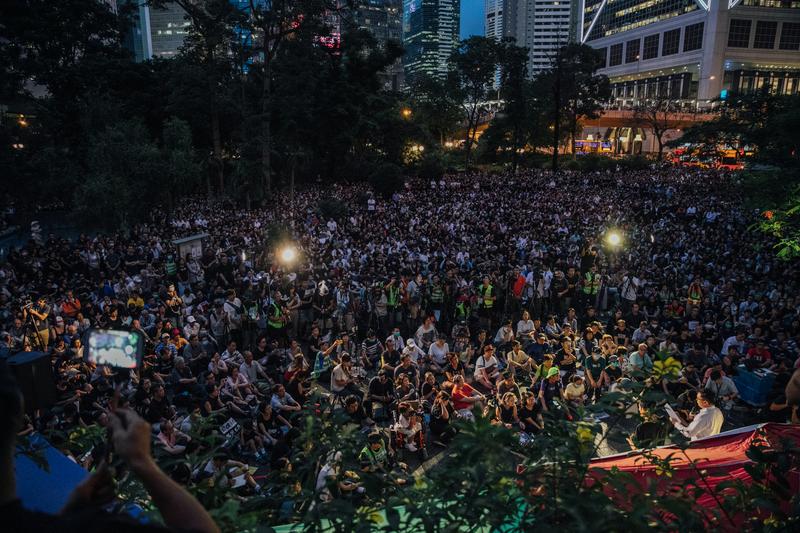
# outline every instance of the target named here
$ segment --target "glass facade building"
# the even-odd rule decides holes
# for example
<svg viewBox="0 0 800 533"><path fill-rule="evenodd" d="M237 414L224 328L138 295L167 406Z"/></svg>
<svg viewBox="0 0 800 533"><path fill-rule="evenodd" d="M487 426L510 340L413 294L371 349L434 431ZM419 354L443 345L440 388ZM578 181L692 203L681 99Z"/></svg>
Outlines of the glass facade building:
<svg viewBox="0 0 800 533"><path fill-rule="evenodd" d="M423 74L438 77L446 75L448 58L457 47L460 39L460 0L403 0L403 17L402 22L403 42L406 52L403 60L406 82L413 82L414 78Z"/></svg>
<svg viewBox="0 0 800 533"><path fill-rule="evenodd" d="M606 65L601 72L609 76L613 89L616 108L630 108L641 100L658 96L677 100L687 108L712 106L722 95L766 89L778 94L793 94L798 92L798 74L800 70L800 0L581 0L581 18L578 26L582 41L601 52Z"/></svg>

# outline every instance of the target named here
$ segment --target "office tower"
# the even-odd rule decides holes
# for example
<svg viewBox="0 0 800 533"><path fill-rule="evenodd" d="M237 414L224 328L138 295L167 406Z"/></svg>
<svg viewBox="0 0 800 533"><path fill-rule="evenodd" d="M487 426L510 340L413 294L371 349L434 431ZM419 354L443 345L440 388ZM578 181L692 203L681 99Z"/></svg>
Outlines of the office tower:
<svg viewBox="0 0 800 533"><path fill-rule="evenodd" d="M189 22L186 18L185 12L175 3L170 2L165 4L163 8L153 7L144 2L138 2L133 8L133 16L132 25L125 38L125 45L134 55L135 61L144 61L155 58L170 58L177 55L188 33ZM123 0L119 0L118 4L122 4Z"/></svg>
<svg viewBox="0 0 800 533"><path fill-rule="evenodd" d="M575 22L578 12L574 1L564 0L497 0L497 3L502 3L502 36L514 38L517 44L528 48L528 68L530 76L548 68L557 50L575 38Z"/></svg>
<svg viewBox="0 0 800 533"><path fill-rule="evenodd" d="M355 26L369 31L381 46L385 46L390 40L402 44L402 0L361 0L353 8L350 19ZM399 90L404 82L402 59L398 59L396 63L389 67L384 74L384 82L386 87L395 90Z"/></svg>
<svg viewBox="0 0 800 533"><path fill-rule="evenodd" d="M403 43L406 50L404 61L406 81L412 83L414 78L422 74L440 77L447 73L448 59L459 43L460 20L460 0L403 0Z"/></svg>
<svg viewBox="0 0 800 533"><path fill-rule="evenodd" d="M603 57L604 68L600 71L610 77L617 107L627 108L647 99L670 98L687 107L708 107L714 99L736 92L749 92L766 87L776 94L795 94L800 87L800 0L581 0L580 18L577 28L580 41L598 49Z"/></svg>

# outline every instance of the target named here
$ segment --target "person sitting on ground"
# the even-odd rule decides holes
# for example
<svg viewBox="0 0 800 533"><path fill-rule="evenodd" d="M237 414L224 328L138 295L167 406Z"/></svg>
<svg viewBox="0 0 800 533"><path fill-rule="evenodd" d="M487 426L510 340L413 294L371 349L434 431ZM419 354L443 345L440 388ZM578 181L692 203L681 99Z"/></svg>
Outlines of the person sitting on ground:
<svg viewBox="0 0 800 533"><path fill-rule="evenodd" d="M522 396L522 400L517 412L520 425L520 429L524 432L529 434L536 433L542 430L544 426L541 414L541 406L537 400L536 395L530 391L525 391Z"/></svg>
<svg viewBox="0 0 800 533"><path fill-rule="evenodd" d="M490 394L494 389L494 385L500 374L498 361L494 354L495 348L491 345L486 345L482 355L477 360L475 365L474 380L474 384L485 392Z"/></svg>
<svg viewBox="0 0 800 533"><path fill-rule="evenodd" d="M524 375L530 375L535 369L537 365L533 359L522 348L520 341L515 341L512 345L512 350L506 353L507 367L513 374L519 372Z"/></svg>
<svg viewBox="0 0 800 533"><path fill-rule="evenodd" d="M465 383L464 377L460 375L455 375L454 384L450 395L452 400L453 406L460 417L469 420L474 420L473 409L477 408L483 411L483 404L485 397L467 383Z"/></svg>
<svg viewBox="0 0 800 533"><path fill-rule="evenodd" d="M399 415L398 421L395 425L395 430L402 435L405 448L409 451L414 452L420 451L421 460L427 459L427 451L425 447L425 442L422 419L410 403L400 403L398 407Z"/></svg>
<svg viewBox="0 0 800 533"><path fill-rule="evenodd" d="M331 375L330 388L333 393L337 395L347 394L360 396L362 393L355 381L355 377L352 372L351 357L346 353L341 356L341 362L333 368Z"/></svg>
<svg viewBox="0 0 800 533"><path fill-rule="evenodd" d="M370 380L364 402L364 406L367 412L370 417L376 417L387 418L389 411L393 408L394 400L394 385L393 380L389 379L387 370L381 368L376 376Z"/></svg>
<svg viewBox="0 0 800 533"><path fill-rule="evenodd" d="M355 396L348 396L345 400L345 414L347 421L363 429L368 429L374 426L375 422L368 416L359 398Z"/></svg>
<svg viewBox="0 0 800 533"><path fill-rule="evenodd" d="M553 367L548 370L545 378L539 384L538 398L544 414L550 412L554 405L555 400L566 401L560 377L558 367Z"/></svg>
<svg viewBox="0 0 800 533"><path fill-rule="evenodd" d="M503 395L501 400L495 408L495 416L491 423L498 425L502 425L508 429L511 429L519 425L519 419L517 409L517 396L512 392L508 392Z"/></svg>
<svg viewBox="0 0 800 533"><path fill-rule="evenodd" d="M172 421L166 420L160 424L160 431L157 437L157 442L162 450L168 454L173 456L182 455L187 451L187 444L191 441L191 437L174 428Z"/></svg>
<svg viewBox="0 0 800 533"><path fill-rule="evenodd" d="M358 459L363 472L374 474L378 474L398 485L404 485L408 482L408 478L404 471L409 467L403 463L395 461L395 456L386 445L382 435L379 431L373 430L368 436L367 443L359 454Z"/></svg>
<svg viewBox="0 0 800 533"><path fill-rule="evenodd" d="M443 388L447 389L451 388L456 375L465 376L465 366L456 352L450 352L448 355L448 361L444 368L445 380L442 384Z"/></svg>
<svg viewBox="0 0 800 533"><path fill-rule="evenodd" d="M434 442L442 445L446 445L450 442L457 432L456 428L451 424L452 418L455 414L455 408L450 400L450 394L446 391L442 390L435 397L431 410L430 430L434 437Z"/></svg>
<svg viewBox="0 0 800 533"><path fill-rule="evenodd" d="M564 395L566 400L570 406L575 407L581 406L584 402L585 390L584 380L583 377L577 375L573 375L564 390Z"/></svg>
<svg viewBox="0 0 800 533"><path fill-rule="evenodd" d="M531 376L531 386L532 388L536 385L538 381L545 379L552 368L558 369L558 367L554 366L555 356L552 354L545 354L543 357L542 363Z"/></svg>
<svg viewBox="0 0 800 533"><path fill-rule="evenodd" d="M637 347L636 351L630 353L628 358L629 370L630 373L640 373L648 374L652 372L653 362L648 352L648 347L646 343L640 343Z"/></svg>
<svg viewBox="0 0 800 533"><path fill-rule="evenodd" d="M276 384L273 388L273 393L270 402L275 413L281 415L286 418L301 410L301 406L285 389L284 385Z"/></svg>
<svg viewBox="0 0 800 533"><path fill-rule="evenodd" d="M396 381L396 387L394 393L394 395L398 403L416 401L418 400L418 392L411 382L407 374L400 374Z"/></svg>
<svg viewBox="0 0 800 533"><path fill-rule="evenodd" d="M513 373L507 370L497 384L497 391L496 396L499 402L508 392L512 393L518 398L520 398L520 389L514 377Z"/></svg>

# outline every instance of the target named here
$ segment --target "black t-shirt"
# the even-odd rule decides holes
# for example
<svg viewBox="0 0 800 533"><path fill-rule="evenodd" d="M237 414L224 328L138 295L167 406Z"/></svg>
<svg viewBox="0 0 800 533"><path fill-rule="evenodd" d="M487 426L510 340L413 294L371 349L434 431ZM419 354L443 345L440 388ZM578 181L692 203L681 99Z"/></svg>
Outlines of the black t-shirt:
<svg viewBox="0 0 800 533"><path fill-rule="evenodd" d="M447 427L455 411L451 403L446 404L445 408L449 415L448 419L443 418L443 410L438 402L432 409L431 413L430 428L434 434L441 434Z"/></svg>
<svg viewBox="0 0 800 533"><path fill-rule="evenodd" d="M380 383L380 378L377 376L370 380L368 388L370 397L393 397L394 393L394 385L391 379L386 379L385 383Z"/></svg>
<svg viewBox="0 0 800 533"><path fill-rule="evenodd" d="M163 400L159 401L153 398L147 410L147 414L146 418L149 423L159 423L162 419L169 418L170 407L165 397Z"/></svg>
<svg viewBox="0 0 800 533"><path fill-rule="evenodd" d="M401 355L399 351L392 349L394 350L385 350L382 355L383 359L383 363L395 367L399 365L400 361L400 355Z"/></svg>
<svg viewBox="0 0 800 533"><path fill-rule="evenodd" d="M117 533L138 532L166 532L175 530L153 525L139 524L129 517L122 515L112 515L96 508L88 508L66 514L52 515L28 510L23 508L19 500L11 502L0 506L0 521L3 531L10 533L39 533L45 531L57 531L61 533L105 533L111 531Z"/></svg>
<svg viewBox="0 0 800 533"><path fill-rule="evenodd" d="M412 365L407 368L405 368L401 365L396 368L394 377L396 381L399 376L403 374L408 375L410 380L412 384L414 383L418 372L416 368Z"/></svg>

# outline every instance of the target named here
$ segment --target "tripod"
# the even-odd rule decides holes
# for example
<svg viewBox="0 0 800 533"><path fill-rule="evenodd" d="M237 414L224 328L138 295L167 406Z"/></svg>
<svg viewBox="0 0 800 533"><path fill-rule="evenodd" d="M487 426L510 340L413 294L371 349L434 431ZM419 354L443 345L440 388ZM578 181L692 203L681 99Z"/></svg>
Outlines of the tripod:
<svg viewBox="0 0 800 533"><path fill-rule="evenodd" d="M33 305L27 305L22 308L25 309L24 334L23 338L27 338L33 347L34 343L42 351L46 351L47 347L46 347L37 327L33 319L33 316L30 311Z"/></svg>

